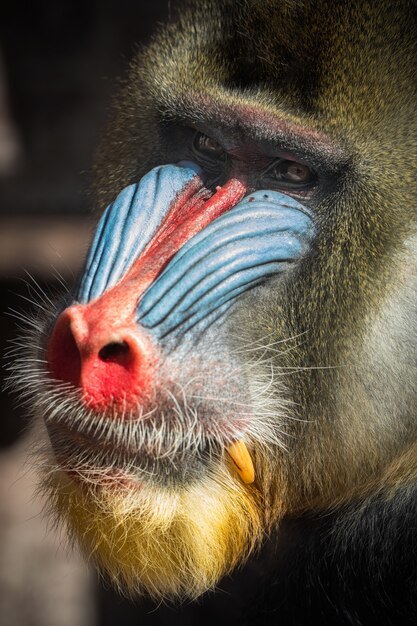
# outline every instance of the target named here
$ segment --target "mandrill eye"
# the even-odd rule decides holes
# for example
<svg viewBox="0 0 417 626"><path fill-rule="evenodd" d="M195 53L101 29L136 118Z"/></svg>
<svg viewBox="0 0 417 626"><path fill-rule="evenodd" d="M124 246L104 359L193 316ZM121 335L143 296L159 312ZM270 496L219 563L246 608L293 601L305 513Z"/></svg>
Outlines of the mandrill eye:
<svg viewBox="0 0 417 626"><path fill-rule="evenodd" d="M316 182L317 176L315 172L305 165L294 161L280 159L273 164L267 171L263 177L266 178L288 188L297 189L305 188L311 186Z"/></svg>
<svg viewBox="0 0 417 626"><path fill-rule="evenodd" d="M224 149L217 141L206 135L198 131L194 136L192 148L194 154L204 162L222 162L226 161L227 155Z"/></svg>

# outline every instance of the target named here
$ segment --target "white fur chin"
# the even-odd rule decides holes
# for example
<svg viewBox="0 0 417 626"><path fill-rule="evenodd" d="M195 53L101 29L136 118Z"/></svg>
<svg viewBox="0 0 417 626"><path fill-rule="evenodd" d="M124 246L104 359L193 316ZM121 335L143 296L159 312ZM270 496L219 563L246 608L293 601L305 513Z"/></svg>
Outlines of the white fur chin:
<svg viewBox="0 0 417 626"><path fill-rule="evenodd" d="M124 595L132 596L146 592L154 597L184 597L195 598L213 586L240 561L245 558L262 536L262 513L256 490L244 485L223 466L219 465L215 472L192 485L169 489L147 485L136 489L122 484L93 486L85 482L74 482L61 470L48 472L49 477L45 481L45 488L52 497L52 509L58 517L66 522L72 536L103 573L113 582Z"/></svg>

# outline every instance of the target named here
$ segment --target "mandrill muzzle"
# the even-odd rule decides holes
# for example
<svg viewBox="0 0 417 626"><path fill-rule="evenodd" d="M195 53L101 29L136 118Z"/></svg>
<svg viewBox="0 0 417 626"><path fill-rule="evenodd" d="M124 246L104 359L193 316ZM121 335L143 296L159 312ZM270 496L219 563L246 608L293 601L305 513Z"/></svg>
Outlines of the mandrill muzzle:
<svg viewBox="0 0 417 626"><path fill-rule="evenodd" d="M48 344L47 359L50 374L54 379L68 383L80 390L83 403L90 409L103 413L118 409L122 419L140 415L140 410L154 401L158 385L158 371L165 356L181 348L183 352L198 344L211 327L220 326L225 315L247 291L285 270L304 253L312 234L312 221L308 210L292 198L275 191L259 191L245 196L245 184L237 179L231 179L213 193L205 187L199 167L190 162L157 167L143 177L141 181L126 188L106 210L99 223L74 301L58 318ZM233 441L228 450L244 482L252 482L254 478L252 462L243 441Z"/></svg>

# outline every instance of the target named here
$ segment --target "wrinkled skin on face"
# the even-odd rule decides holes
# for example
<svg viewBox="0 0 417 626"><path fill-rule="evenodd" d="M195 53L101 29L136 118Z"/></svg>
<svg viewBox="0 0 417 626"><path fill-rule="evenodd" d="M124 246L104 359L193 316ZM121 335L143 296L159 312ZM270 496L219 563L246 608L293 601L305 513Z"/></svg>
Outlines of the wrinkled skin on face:
<svg viewBox="0 0 417 626"><path fill-rule="evenodd" d="M377 490L393 493L404 475L415 480L415 367L415 180L404 165L415 153L410 126L414 121L411 39L407 37L407 2L373 7L356 2L343 5L286 2L217 4L208 1L162 31L133 64L114 121L97 164L97 202L105 209L78 284L36 328L36 355L44 362L32 370L25 359L16 366L16 377L29 379L35 414L45 422L50 442L45 481L53 506L88 553L125 593L146 590L155 595L199 595L239 562L283 516L324 509L363 498ZM394 23L404 24L402 50L397 49Z"/></svg>

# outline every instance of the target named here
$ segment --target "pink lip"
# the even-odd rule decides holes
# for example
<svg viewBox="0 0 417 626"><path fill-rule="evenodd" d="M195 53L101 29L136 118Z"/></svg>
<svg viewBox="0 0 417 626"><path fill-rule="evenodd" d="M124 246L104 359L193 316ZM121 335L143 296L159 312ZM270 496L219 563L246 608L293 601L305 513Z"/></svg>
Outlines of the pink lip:
<svg viewBox="0 0 417 626"><path fill-rule="evenodd" d="M85 470L86 479L83 478L83 470L74 470L67 468L64 460L57 456L57 461L60 466L60 470L74 483L80 488L85 488L87 482L95 486L104 487L107 489L117 489L121 487L135 490L137 491L143 488L143 483L134 478L133 478L126 473L119 469L110 469L106 471L100 470L96 477L94 474L94 469Z"/></svg>
<svg viewBox="0 0 417 626"><path fill-rule="evenodd" d="M142 488L143 483L133 476L122 469L113 467L107 468L100 467L98 470L94 465L90 467L86 464L80 468L74 469L70 468L71 459L60 450L60 446L53 442L54 437L51 433L51 440L56 460L60 466L60 470L68 476L72 482L76 483L80 487L85 487L86 483L101 487L114 488L126 487L137 490ZM98 449L111 452L116 448L110 444L104 444L93 438L74 430L60 424L54 426L54 430L59 432L60 436L64 435L66 441L73 443L77 448L90 449L93 453L94 449Z"/></svg>

